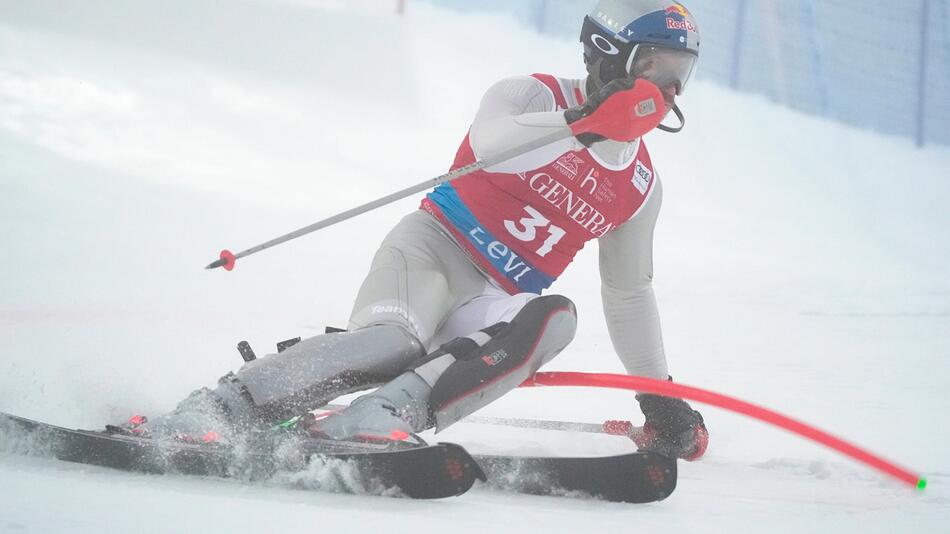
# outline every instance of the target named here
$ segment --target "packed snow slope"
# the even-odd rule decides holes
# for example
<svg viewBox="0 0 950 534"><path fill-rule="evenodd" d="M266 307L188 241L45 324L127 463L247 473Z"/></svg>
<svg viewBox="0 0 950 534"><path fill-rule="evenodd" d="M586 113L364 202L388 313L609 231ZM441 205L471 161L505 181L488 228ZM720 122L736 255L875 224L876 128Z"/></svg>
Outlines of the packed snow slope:
<svg viewBox="0 0 950 534"><path fill-rule="evenodd" d="M293 0L224 3L210 0L52 2L0 1L0 411L91 429L136 413L157 413L241 363L234 344L245 338L262 354L280 339L318 334L325 325L344 325L358 285L382 236L420 201L415 197L241 261L234 273L201 269L223 248L240 250L446 171L485 89L501 77L539 72L582 76L580 44L537 36L500 16L462 15L412 3L406 17L396 17L389 2ZM718 409L701 407L712 436L707 458L682 466L679 490L655 506L627 506L580 499L513 496L478 489L458 499L424 502L303 491L278 483L262 487L227 481L137 475L0 453L0 531L251 532L313 530L324 532L511 532L528 526L541 532L940 532L950 524L949 392L950 362L950 149L915 149L909 141L857 130L705 83L699 78L681 100L689 121L683 134L646 136L667 191L656 238L656 280L668 357L677 381L739 396L803 419L922 472L931 482L926 492L915 492L800 438ZM576 341L548 369L621 372L603 322L594 244L553 288L578 303L580 325ZM591 421L613 418L640 420L633 393L552 388L514 391L484 414ZM434 439L463 443L472 450L596 454L632 449L620 438L459 424Z"/></svg>

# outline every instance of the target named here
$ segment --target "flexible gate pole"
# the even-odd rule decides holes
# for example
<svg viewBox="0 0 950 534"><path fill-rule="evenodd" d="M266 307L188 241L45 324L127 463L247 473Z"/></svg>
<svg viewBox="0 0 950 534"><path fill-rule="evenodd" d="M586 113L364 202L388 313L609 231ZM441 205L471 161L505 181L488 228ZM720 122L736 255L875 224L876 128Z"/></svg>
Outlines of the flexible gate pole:
<svg viewBox="0 0 950 534"><path fill-rule="evenodd" d="M922 490L926 487L928 481L918 475L855 445L827 433L812 426L763 407L752 404L739 399L702 389L671 382L627 375L566 372L541 372L523 383L520 387L551 386L564 386L599 387L630 390L691 400L712 405L745 415L782 428L817 442L891 476L909 485Z"/></svg>

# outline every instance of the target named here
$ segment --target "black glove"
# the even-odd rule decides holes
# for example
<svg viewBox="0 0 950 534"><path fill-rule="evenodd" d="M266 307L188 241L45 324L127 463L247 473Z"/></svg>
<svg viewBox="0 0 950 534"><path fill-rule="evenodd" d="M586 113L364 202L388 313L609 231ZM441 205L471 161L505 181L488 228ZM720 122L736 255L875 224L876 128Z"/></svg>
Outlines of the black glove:
<svg viewBox="0 0 950 534"><path fill-rule="evenodd" d="M708 444L708 433L701 415L698 411L694 410L684 400L649 394L638 394L636 397L646 418L642 435L633 439L641 449L659 453L669 457L685 459L689 461L696 460L704 454Z"/></svg>
<svg viewBox="0 0 950 534"><path fill-rule="evenodd" d="M592 114L605 100L616 92L631 89L636 81L632 78L621 78L611 81L589 96L587 100L584 104L565 110L564 117L569 125L579 120ZM587 147L591 147L594 143L606 140L607 138L601 135L593 133L583 133L576 136L578 140Z"/></svg>

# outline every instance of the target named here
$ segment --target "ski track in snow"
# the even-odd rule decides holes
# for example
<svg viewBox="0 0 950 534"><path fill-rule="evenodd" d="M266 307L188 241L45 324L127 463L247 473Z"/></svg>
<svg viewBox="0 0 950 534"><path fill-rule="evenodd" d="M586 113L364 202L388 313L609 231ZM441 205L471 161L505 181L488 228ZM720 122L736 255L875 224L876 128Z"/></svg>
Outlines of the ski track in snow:
<svg viewBox="0 0 950 534"><path fill-rule="evenodd" d="M0 410L69 427L97 428L136 413L158 413L240 363L234 344L245 338L263 355L277 340L318 334L325 325L344 326L352 299L378 242L395 221L419 204L416 197L242 261L232 274L202 270L222 247L245 248L445 171L485 88L504 76L542 72L581 76L580 44L538 36L499 16L451 13L413 2L402 20L369 0L251 0L231 3L226 11L210 0L179 0L147 6L111 0L94 0L97 9L36 0L5 4L0 33L0 62ZM18 454L30 443L0 443L0 532L250 532L311 530L357 532L615 531L760 533L843 532L946 532L950 519L950 431L943 422L950 409L950 287L945 270L950 261L950 148L936 146L918 151L910 141L858 130L774 106L758 97L733 93L698 79L682 99L690 123L682 135L646 137L666 190L656 240L656 286L671 369L678 381L738 396L819 426L910 468L921 469L930 484L925 492L914 491L800 438L713 408L702 408L712 437L708 456L696 464L681 463L678 490L664 502L633 507L582 498L514 495L478 487L460 498L427 502L337 493L342 489L361 491L342 468L320 466L254 486L233 480L131 474ZM596 245L591 245L553 288L575 300L581 317L577 339L546 369L621 373L600 313ZM426 440L461 443L474 453L607 454L628 451L633 445L618 437L460 424ZM575 420L639 419L632 393L538 388L513 392L484 410L484 415Z"/></svg>

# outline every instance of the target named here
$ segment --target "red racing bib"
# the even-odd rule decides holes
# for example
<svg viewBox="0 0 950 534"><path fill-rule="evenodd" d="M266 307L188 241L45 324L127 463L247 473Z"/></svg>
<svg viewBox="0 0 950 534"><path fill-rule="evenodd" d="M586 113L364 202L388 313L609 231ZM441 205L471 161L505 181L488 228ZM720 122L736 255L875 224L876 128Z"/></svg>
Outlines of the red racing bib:
<svg viewBox="0 0 950 534"><path fill-rule="evenodd" d="M654 169L645 145L641 139L635 156L622 166L612 166L601 161L588 149L565 153L549 164L534 170L514 174L494 173L482 170L437 187L423 200L421 208L434 215L449 230L475 263L511 294L523 292L540 293L552 284L589 240L602 237L634 216L649 198L655 183ZM553 92L556 110L566 109L583 98L579 90L565 91L571 82L536 73L535 78ZM463 167L477 161L467 135L458 151L452 169Z"/></svg>

